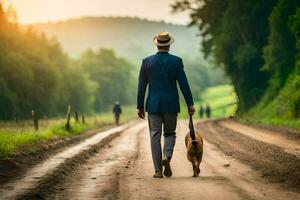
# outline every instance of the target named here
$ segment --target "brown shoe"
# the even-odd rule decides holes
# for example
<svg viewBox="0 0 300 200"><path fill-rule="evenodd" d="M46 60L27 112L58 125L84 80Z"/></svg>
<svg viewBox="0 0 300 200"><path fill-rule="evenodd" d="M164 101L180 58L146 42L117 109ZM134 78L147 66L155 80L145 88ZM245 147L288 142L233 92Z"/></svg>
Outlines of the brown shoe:
<svg viewBox="0 0 300 200"><path fill-rule="evenodd" d="M163 175L161 171L157 172L155 172L155 175L154 173L153 178L163 178Z"/></svg>
<svg viewBox="0 0 300 200"><path fill-rule="evenodd" d="M165 158L162 160L162 164L164 167L164 176L169 177L173 176L172 175L172 171L170 166L170 162L169 159Z"/></svg>

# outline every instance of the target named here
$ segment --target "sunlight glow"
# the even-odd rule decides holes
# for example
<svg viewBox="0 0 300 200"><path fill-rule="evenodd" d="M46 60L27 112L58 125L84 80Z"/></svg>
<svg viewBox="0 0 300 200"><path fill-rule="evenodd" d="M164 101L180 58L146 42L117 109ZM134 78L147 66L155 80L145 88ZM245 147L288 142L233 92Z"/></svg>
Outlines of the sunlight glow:
<svg viewBox="0 0 300 200"><path fill-rule="evenodd" d="M164 21L179 24L187 24L188 20L188 14L186 13L178 14L174 15L170 13L170 5L173 0L87 0L50 0L5 0L9 3L13 4L18 14L19 22L22 24L51 21L56 21L65 20L71 18L76 18L84 16L125 16L145 18L157 21Z"/></svg>

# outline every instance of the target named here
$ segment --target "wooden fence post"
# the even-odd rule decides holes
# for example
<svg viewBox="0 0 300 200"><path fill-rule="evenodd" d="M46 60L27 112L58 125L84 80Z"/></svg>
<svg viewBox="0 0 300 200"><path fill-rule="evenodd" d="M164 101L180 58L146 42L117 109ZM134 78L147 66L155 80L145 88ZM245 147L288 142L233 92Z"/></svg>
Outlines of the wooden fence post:
<svg viewBox="0 0 300 200"><path fill-rule="evenodd" d="M79 118L78 113L79 112L75 111L75 122L78 123L79 122Z"/></svg>
<svg viewBox="0 0 300 200"><path fill-rule="evenodd" d="M85 117L83 113L81 113L82 115L82 123L85 124Z"/></svg>
<svg viewBox="0 0 300 200"><path fill-rule="evenodd" d="M35 131L38 131L39 127L38 124L38 120L35 114L34 110L32 110L32 114L33 122L35 129Z"/></svg>
<svg viewBox="0 0 300 200"><path fill-rule="evenodd" d="M69 131L71 130L70 119L71 109L71 105L69 105L68 108L67 115L66 130Z"/></svg>

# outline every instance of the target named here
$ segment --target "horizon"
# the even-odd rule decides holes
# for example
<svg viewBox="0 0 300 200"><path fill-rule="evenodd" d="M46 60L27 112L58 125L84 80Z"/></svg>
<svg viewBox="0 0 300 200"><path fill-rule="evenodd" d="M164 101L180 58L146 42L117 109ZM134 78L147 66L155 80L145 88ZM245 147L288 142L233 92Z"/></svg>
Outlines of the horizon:
<svg viewBox="0 0 300 200"><path fill-rule="evenodd" d="M142 20L150 22L158 23L162 23L170 25L179 26L187 26L188 28L188 22L187 24L183 24L171 22L166 21L162 20L158 20L146 18L144 18L136 16L110 16L108 15L104 16L98 15L100 16L92 15L81 15L83 16L79 16L71 18L63 19L55 21L44 21L29 23L18 23L22 26L26 26L42 24L53 24L62 23L74 20L78 20L92 18L98 19L96 18L103 18L118 19L122 19L126 18L131 19L135 19Z"/></svg>
<svg viewBox="0 0 300 200"><path fill-rule="evenodd" d="M18 17L18 22L22 25L27 25L41 23L55 23L72 19L78 19L88 17L119 17L123 18L125 17L145 19L150 21L170 23L176 25L188 25L189 21L189 15L186 11L179 14L172 14L170 4L174 1L170 0L127 0L120 3L119 0L90 0L88 4L83 0L72 0L72 7L69 6L71 0L67 0L63 2L56 0L49 1L45 0L2 0L5 6L12 5L16 10Z"/></svg>

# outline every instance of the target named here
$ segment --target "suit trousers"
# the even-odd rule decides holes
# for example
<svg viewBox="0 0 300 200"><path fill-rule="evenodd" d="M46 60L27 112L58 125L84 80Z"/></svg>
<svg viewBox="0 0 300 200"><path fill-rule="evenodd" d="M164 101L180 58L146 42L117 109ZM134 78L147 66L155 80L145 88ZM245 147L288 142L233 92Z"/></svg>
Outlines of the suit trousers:
<svg viewBox="0 0 300 200"><path fill-rule="evenodd" d="M164 142L163 151L163 155L169 159L173 158L172 157L176 139L176 131L175 133L177 122L177 113L168 113L154 114L148 113L149 131L150 132L151 148L152 156L155 172L161 171L162 169L162 154L161 139L162 131L163 129Z"/></svg>

